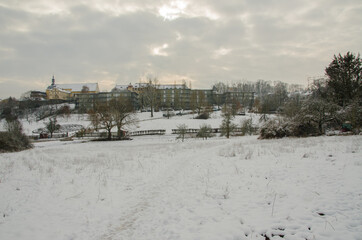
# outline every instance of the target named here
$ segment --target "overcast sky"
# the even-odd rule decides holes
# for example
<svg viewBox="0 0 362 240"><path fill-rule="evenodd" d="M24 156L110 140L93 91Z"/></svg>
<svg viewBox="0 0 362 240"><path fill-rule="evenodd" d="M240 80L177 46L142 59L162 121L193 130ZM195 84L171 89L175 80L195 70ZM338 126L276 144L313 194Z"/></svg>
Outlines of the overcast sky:
<svg viewBox="0 0 362 240"><path fill-rule="evenodd" d="M161 83L181 83L182 79L192 83L192 88L209 88L216 82L234 83L242 80L253 81L260 79L307 85L307 77L322 75L335 54L348 52L362 53L362 0L356 0L181 0L177 1L155 0L0 0L0 99L11 96L18 97L28 90L44 90L50 84L53 73L57 83L71 83L98 82L101 90L110 90L116 84L136 83L150 75L158 78Z"/></svg>

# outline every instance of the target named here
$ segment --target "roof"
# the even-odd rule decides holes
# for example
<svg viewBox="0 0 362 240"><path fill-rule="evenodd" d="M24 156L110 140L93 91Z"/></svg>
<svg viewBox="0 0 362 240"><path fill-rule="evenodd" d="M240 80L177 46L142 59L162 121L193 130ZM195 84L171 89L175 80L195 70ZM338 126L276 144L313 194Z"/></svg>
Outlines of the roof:
<svg viewBox="0 0 362 240"><path fill-rule="evenodd" d="M157 84L156 87L158 89L190 89L185 85L187 84ZM134 86L136 88L146 88L148 84L149 83L135 83Z"/></svg>
<svg viewBox="0 0 362 240"><path fill-rule="evenodd" d="M77 83L75 84L55 84L55 87L59 89L64 89L69 90L70 88L72 92L81 92L84 86L88 87L88 91L99 91L98 87L98 83Z"/></svg>
<svg viewBox="0 0 362 240"><path fill-rule="evenodd" d="M169 84L167 85L160 85L156 87L159 89L188 89L186 85L184 84Z"/></svg>
<svg viewBox="0 0 362 240"><path fill-rule="evenodd" d="M127 88L131 86L129 85L117 85L113 88L115 89L112 89L112 91L116 90L121 91L129 89Z"/></svg>

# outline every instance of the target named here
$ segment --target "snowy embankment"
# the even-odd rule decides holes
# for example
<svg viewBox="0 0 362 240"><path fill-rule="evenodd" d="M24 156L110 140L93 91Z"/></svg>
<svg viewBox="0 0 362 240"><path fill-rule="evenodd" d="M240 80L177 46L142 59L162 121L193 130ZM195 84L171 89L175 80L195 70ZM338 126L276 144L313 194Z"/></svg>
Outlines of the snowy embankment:
<svg viewBox="0 0 362 240"><path fill-rule="evenodd" d="M16 153L0 154L0 239L135 239L139 240L170 239L174 240L203 239L207 240L234 239L319 239L362 239L362 171L361 136L303 138L299 139L259 140L254 137L242 137L230 139L217 138L205 141L196 139L189 139L183 143L175 140L174 135L154 138L139 137L132 141L110 142L52 142L36 143L34 149Z"/></svg>

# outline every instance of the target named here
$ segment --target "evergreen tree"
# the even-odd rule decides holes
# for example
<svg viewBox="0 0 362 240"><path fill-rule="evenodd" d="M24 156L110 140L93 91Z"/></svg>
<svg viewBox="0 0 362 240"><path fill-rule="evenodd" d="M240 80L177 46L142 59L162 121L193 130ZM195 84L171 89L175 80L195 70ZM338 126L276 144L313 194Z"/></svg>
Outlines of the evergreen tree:
<svg viewBox="0 0 362 240"><path fill-rule="evenodd" d="M235 131L236 126L233 122L232 124L232 120L234 117L232 113L232 108L229 106L225 105L222 110L222 116L223 118L222 123L220 127L221 131L221 136L225 136L228 138L229 138L231 133Z"/></svg>
<svg viewBox="0 0 362 240"><path fill-rule="evenodd" d="M359 53L357 56L352 53L348 52L343 57L340 53L338 56L335 55L333 60L325 70L326 74L329 78L327 81L328 86L332 89L333 98L336 103L343 107L344 107L355 98L361 98L362 85L361 81L362 69L362 64Z"/></svg>

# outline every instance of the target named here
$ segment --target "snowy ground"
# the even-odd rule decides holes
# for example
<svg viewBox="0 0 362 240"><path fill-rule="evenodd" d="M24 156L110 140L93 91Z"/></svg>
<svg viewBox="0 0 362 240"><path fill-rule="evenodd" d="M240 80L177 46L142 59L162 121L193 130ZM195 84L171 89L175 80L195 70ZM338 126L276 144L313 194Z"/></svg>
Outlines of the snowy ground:
<svg viewBox="0 0 362 240"><path fill-rule="evenodd" d="M193 118L197 116L196 114L191 114L180 116L175 116L169 119L162 117L163 112L155 112L152 119L149 112L137 113L135 118L139 121L136 124L125 128L126 130L133 131L164 129L166 130L166 134L171 134L172 129L176 129L178 125L182 124L186 124L190 128L194 128L198 129L203 124L207 124L214 128L219 128L222 121L221 115L220 117L221 112L217 111L212 113L210 119L206 120L198 120ZM63 126L76 125L81 125L85 128L93 128L90 122L88 119L88 115L84 114L73 114L69 117L65 117L57 116L57 123ZM28 135L32 135L34 130L41 128L45 128L45 125L49 122L48 118L39 121L35 121L35 117L31 117L28 122L26 119L20 119L23 125L24 133ZM232 121L240 127L242 121L251 118L255 125L260 125L259 121L260 115L248 113L246 116L236 116ZM0 131L5 129L4 120L0 122ZM116 133L116 127L112 130ZM70 131L69 134L73 134Z"/></svg>
<svg viewBox="0 0 362 240"><path fill-rule="evenodd" d="M362 156L361 152L362 136L319 137L295 139L259 140L254 137L241 137L229 139L215 138L210 140L188 139L184 142L178 142L173 135L138 137L131 141L111 142L63 142L57 141L36 143L35 148L24 152L0 154L0 240L17 239L91 239L178 240L203 240L282 239L299 240L362 239Z"/></svg>

